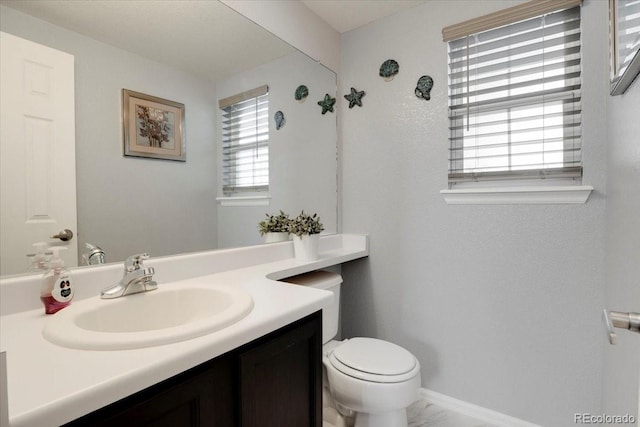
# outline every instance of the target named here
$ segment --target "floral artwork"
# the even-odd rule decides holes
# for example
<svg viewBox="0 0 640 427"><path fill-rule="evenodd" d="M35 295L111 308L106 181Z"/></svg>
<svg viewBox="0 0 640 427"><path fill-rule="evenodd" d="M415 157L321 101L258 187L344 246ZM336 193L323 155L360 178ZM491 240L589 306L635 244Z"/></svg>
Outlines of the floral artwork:
<svg viewBox="0 0 640 427"><path fill-rule="evenodd" d="M184 134L184 119L185 109L183 104L144 94L123 89L123 122L124 156L142 157L171 160L186 161Z"/></svg>
<svg viewBox="0 0 640 427"><path fill-rule="evenodd" d="M136 123L137 144L152 147L167 148L172 149L176 143L173 138L174 118L174 114L170 112L140 105L136 105L137 115L138 119Z"/></svg>

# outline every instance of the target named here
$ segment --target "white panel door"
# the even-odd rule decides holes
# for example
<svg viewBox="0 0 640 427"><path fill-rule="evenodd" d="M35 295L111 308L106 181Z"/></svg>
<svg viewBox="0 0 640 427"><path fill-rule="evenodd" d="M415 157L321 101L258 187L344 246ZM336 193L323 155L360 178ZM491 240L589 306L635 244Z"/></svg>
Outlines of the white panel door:
<svg viewBox="0 0 640 427"><path fill-rule="evenodd" d="M77 266L77 236L66 242L50 238L61 230L68 229L76 233L75 134L74 88L74 56L1 32L0 37L0 77L1 81L0 94L0 160L1 164L0 189L0 274L4 275L25 272L27 265L26 254L33 252L32 243L43 241L67 247L61 254L68 266Z"/></svg>

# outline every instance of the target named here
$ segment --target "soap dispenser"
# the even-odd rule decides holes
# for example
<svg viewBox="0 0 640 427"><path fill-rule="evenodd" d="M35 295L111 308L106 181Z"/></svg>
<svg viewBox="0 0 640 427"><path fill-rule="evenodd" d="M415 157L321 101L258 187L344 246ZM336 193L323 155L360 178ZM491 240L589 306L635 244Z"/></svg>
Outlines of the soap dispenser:
<svg viewBox="0 0 640 427"><path fill-rule="evenodd" d="M34 250L34 254L27 254L29 262L29 271L38 272L42 272L48 269L48 258L51 253L47 251L48 245L46 242L38 242L33 244Z"/></svg>
<svg viewBox="0 0 640 427"><path fill-rule="evenodd" d="M60 250L66 250L66 248L53 246L49 249L52 251L52 257L49 264L49 268L44 274L42 279L41 296L41 300L44 305L46 314L53 314L70 304L73 296L73 289L70 271L65 268L64 263L59 254Z"/></svg>

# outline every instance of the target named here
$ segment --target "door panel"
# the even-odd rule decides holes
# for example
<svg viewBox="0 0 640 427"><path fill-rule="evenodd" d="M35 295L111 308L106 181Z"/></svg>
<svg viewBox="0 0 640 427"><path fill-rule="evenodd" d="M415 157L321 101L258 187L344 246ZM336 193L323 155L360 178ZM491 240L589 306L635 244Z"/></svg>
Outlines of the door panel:
<svg viewBox="0 0 640 427"><path fill-rule="evenodd" d="M14 274L26 271L27 261L25 255L33 251L32 243L43 241L68 248L60 254L68 266L77 266L77 237L65 242L50 237L65 229L76 230L75 153L74 56L20 38L6 33L1 33L0 59L1 69L1 106L0 159L1 163L0 190L1 216L0 227L0 275Z"/></svg>

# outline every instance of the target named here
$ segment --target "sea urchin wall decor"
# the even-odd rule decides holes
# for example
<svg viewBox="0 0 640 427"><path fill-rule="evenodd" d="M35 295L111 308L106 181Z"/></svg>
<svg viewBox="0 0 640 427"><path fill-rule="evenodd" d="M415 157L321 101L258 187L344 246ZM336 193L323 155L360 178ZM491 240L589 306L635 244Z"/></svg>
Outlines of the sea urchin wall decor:
<svg viewBox="0 0 640 427"><path fill-rule="evenodd" d="M392 80L395 75L399 73L399 66L398 62L392 59L387 59L389 60L384 61L381 66L378 74L386 80Z"/></svg>
<svg viewBox="0 0 640 427"><path fill-rule="evenodd" d="M299 101L303 100L308 96L309 92L308 88L304 85L299 85L295 92L295 99Z"/></svg>
<svg viewBox="0 0 640 427"><path fill-rule="evenodd" d="M284 115L282 111L278 111L274 114L274 118L276 125L276 130L279 130L285 125L286 121Z"/></svg>
<svg viewBox="0 0 640 427"><path fill-rule="evenodd" d="M417 84L415 91L415 95L419 98L426 100L430 100L430 92L433 86L433 78L427 75L423 75L425 76L420 77Z"/></svg>
<svg viewBox="0 0 640 427"><path fill-rule="evenodd" d="M363 91L358 91L354 88L352 86L350 94L344 95L344 98L348 100L349 102L349 108L353 108L356 105L360 107L362 107L362 99L361 99L366 93Z"/></svg>
<svg viewBox="0 0 640 427"><path fill-rule="evenodd" d="M322 108L322 114L324 115L327 111L332 112L334 112L333 107L336 101L336 98L332 97L328 94L326 94L323 100L317 102L317 104L321 106Z"/></svg>

